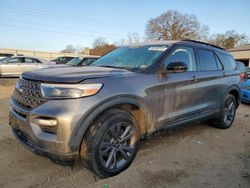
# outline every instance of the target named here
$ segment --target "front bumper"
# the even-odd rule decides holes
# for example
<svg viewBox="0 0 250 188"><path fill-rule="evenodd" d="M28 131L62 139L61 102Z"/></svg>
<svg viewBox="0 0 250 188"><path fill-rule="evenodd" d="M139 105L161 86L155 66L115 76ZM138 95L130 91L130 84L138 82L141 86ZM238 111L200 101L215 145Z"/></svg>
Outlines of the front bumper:
<svg viewBox="0 0 250 188"><path fill-rule="evenodd" d="M66 154L58 153L51 152L41 148L33 143L31 139L21 131L17 129L12 129L14 135L17 140L29 150L34 153L38 155L44 156L49 158L54 161L65 162L72 162L76 160L78 156L78 153L70 153Z"/></svg>
<svg viewBox="0 0 250 188"><path fill-rule="evenodd" d="M82 120L83 115L88 111L91 106L92 100L97 100L89 98L84 99L62 100L51 100L46 102L35 108L30 110L20 106L12 97L10 101L9 123L17 140L23 144L27 148L31 151L39 155L42 155L58 161L73 161L78 157L79 153L78 149L72 149L70 141L74 139L76 135L73 135L75 128ZM52 134L42 131L39 126L31 122L32 117L41 117L51 117L56 118L58 122L56 134ZM82 140L78 140L79 144Z"/></svg>
<svg viewBox="0 0 250 188"><path fill-rule="evenodd" d="M250 91L248 90L243 89L242 92L242 99L241 97L242 102L250 103Z"/></svg>

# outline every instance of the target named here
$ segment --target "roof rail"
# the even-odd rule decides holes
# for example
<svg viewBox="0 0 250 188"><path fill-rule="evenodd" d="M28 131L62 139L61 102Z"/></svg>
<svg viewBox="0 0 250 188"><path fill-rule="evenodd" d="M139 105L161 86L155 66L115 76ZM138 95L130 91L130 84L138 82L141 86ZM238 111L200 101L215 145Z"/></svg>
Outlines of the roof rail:
<svg viewBox="0 0 250 188"><path fill-rule="evenodd" d="M180 40L183 41L192 42L201 44L214 47L220 49L225 50L225 49L215 45L208 43L194 40L188 39L183 39L185 40Z"/></svg>

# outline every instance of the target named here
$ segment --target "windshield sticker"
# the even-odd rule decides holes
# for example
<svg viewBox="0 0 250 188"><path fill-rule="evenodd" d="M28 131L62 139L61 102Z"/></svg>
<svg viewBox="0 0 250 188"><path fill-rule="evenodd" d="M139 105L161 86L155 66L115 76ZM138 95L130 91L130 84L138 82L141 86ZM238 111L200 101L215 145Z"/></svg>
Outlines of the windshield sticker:
<svg viewBox="0 0 250 188"><path fill-rule="evenodd" d="M151 47L147 50L152 51L160 51L162 52L168 49L167 48L166 46L163 46L159 47Z"/></svg>

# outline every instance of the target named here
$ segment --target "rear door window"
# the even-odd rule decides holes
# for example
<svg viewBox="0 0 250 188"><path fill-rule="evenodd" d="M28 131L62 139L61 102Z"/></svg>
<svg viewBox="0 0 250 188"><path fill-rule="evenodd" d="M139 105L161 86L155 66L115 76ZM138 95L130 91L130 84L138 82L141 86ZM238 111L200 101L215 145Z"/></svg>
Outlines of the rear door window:
<svg viewBox="0 0 250 188"><path fill-rule="evenodd" d="M214 52L209 50L202 49L198 49L199 60L200 68L201 71L213 71L218 70L217 64Z"/></svg>
<svg viewBox="0 0 250 188"><path fill-rule="evenodd" d="M25 58L25 63L34 63L33 59L31 58Z"/></svg>
<svg viewBox="0 0 250 188"><path fill-rule="evenodd" d="M39 64L43 63L41 61L37 59L33 59L33 62L36 63L41 63Z"/></svg>

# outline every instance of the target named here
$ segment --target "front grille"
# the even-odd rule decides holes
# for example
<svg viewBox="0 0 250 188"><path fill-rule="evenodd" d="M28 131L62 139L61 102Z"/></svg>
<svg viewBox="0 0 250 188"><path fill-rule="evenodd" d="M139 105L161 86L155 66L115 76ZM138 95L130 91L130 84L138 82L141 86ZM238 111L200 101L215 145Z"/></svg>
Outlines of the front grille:
<svg viewBox="0 0 250 188"><path fill-rule="evenodd" d="M24 113L22 113L18 111L14 108L12 108L15 113L21 117L25 119L26 119L27 115Z"/></svg>
<svg viewBox="0 0 250 188"><path fill-rule="evenodd" d="M40 82L28 80L21 78L20 78L18 82L19 87L16 87L13 96L14 100L20 105L25 108L32 109L42 104L47 101L47 100L43 98L40 89Z"/></svg>

